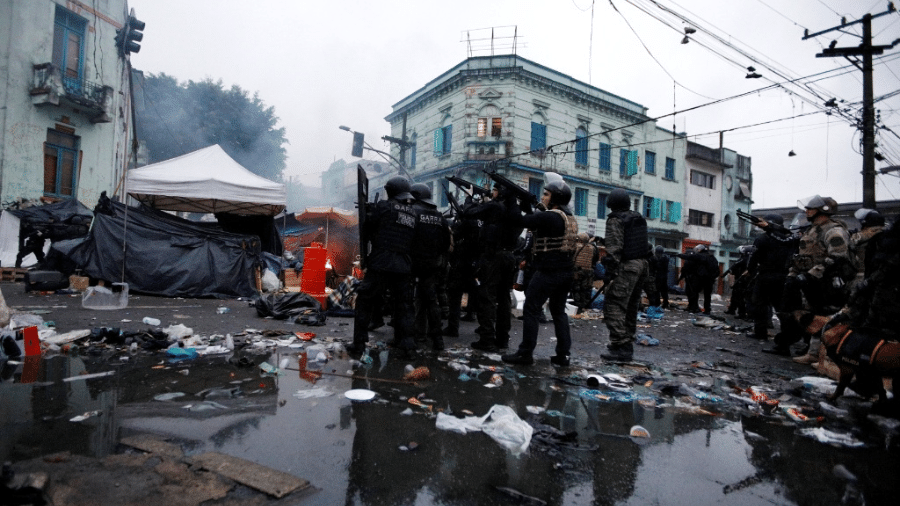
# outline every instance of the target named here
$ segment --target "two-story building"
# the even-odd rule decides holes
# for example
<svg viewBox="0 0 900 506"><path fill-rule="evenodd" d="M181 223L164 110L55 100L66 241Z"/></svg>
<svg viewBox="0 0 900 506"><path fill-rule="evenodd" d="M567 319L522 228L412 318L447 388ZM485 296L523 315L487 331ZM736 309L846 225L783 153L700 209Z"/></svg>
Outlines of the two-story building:
<svg viewBox="0 0 900 506"><path fill-rule="evenodd" d="M129 15L127 0L106 0L99 2L72 0L8 0L0 3L0 75L4 76L0 86L0 194L0 202L7 203L18 200L54 200L75 198L92 208L103 190L112 195L118 186L121 197L123 190L119 184L128 165L133 138L129 55L140 36L141 23ZM133 28L131 40L125 40L125 32L117 36L125 26ZM133 44L124 51L126 42Z"/></svg>

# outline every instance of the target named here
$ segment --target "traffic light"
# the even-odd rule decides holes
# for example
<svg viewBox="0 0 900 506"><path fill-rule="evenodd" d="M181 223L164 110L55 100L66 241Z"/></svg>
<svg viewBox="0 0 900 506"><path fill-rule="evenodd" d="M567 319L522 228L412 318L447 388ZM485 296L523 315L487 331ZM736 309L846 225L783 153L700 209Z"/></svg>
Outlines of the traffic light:
<svg viewBox="0 0 900 506"><path fill-rule="evenodd" d="M143 35L142 31L145 27L145 22L138 20L133 14L128 17L124 26L118 30L115 39L120 55L124 56L125 54L136 53L140 51L140 46L138 42L142 41Z"/></svg>
<svg viewBox="0 0 900 506"><path fill-rule="evenodd" d="M353 139L352 150L351 152L352 156L360 158L363 157L364 134L359 132L353 132Z"/></svg>

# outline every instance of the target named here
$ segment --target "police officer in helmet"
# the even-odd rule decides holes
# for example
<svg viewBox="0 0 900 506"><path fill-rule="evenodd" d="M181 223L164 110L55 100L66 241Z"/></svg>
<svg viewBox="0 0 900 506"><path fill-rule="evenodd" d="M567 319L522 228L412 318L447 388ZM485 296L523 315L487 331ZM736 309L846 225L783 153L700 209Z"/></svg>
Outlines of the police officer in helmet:
<svg viewBox="0 0 900 506"><path fill-rule="evenodd" d="M412 263L410 252L415 238L417 219L416 212L410 204L414 198L410 191L410 183L405 177L395 176L386 181L385 188L388 199L367 206L365 226L362 248L372 247L368 256L365 276L358 287L355 311L353 344L347 348L348 353L358 356L364 352L368 337L368 327L377 308L384 299L384 292L389 289L393 302L393 314L394 340L392 344L409 353L416 348L413 339Z"/></svg>
<svg viewBox="0 0 900 506"><path fill-rule="evenodd" d="M647 256L647 221L637 212L630 210L630 198L624 189L615 189L608 196L607 205L612 211L607 218L605 240L606 255L602 261L612 278L606 291L604 306L604 317L609 333L609 343L606 351L601 353L602 358L613 361L631 361L633 357L633 343L635 335L638 309L642 289L649 274L649 266Z"/></svg>
<svg viewBox="0 0 900 506"><path fill-rule="evenodd" d="M411 249L412 263L412 273L415 279L415 324L415 341L423 341L427 338L431 338L433 350L439 351L444 349L441 324L440 305L438 299L437 287L440 271L444 263L446 254L450 246L450 229L448 223L433 201L431 189L421 182L411 185L411 193L417 201L412 205L417 214L415 247Z"/></svg>
<svg viewBox="0 0 900 506"><path fill-rule="evenodd" d="M501 357L504 362L512 364L529 365L533 363L533 352L536 346L540 317L544 303L549 301L549 309L552 316L557 339L555 351L556 355L550 358L552 364L558 366L569 366L571 341L568 317L565 311L566 300L573 281L574 267L574 254L577 235L577 223L568 208L572 193L568 185L561 178L552 180L545 186L541 201L547 210L533 214L530 203L523 203L525 215L518 218L517 223L533 232L534 239L533 254L533 265L535 269L526 289L523 310L523 338L516 352Z"/></svg>

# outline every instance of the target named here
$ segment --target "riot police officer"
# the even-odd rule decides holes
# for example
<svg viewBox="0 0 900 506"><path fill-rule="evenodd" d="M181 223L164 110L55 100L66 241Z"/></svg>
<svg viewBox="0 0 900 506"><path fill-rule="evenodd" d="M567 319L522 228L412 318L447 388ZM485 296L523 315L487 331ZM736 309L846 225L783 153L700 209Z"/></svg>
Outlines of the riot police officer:
<svg viewBox="0 0 900 506"><path fill-rule="evenodd" d="M783 229L783 217L777 214L767 214L758 225L766 232L754 240L754 250L748 262L748 270L755 273L755 278L751 288L750 305L755 327L749 337L764 341L768 340L768 329L773 309L780 319L785 316L781 309L782 296L790 260L797 249L799 238Z"/></svg>
<svg viewBox="0 0 900 506"><path fill-rule="evenodd" d="M793 256L783 292L782 311L788 313L803 309L818 315L832 314L841 308L845 303L844 285L855 277L856 272L851 261L849 250L849 235L845 226L830 217L837 211L837 203L833 198L816 195L797 202L801 209L805 209L807 219L811 225L800 237L798 253ZM776 346L762 351L785 356L790 355L789 346L801 339L801 331L794 315L787 314L781 319L782 329L775 337Z"/></svg>
<svg viewBox="0 0 900 506"><path fill-rule="evenodd" d="M565 311L566 300L573 281L574 263L573 258L577 233L577 222L567 207L571 197L571 188L560 179L551 181L545 186L542 196L542 203L548 211L533 213L530 204L523 203L525 215L518 218L516 224L533 231L533 266L535 270L526 288L523 310L523 338L516 352L501 357L504 362L512 364L529 365L533 363L533 351L536 347L540 313L544 304L548 299L557 339L555 351L556 355L550 358L551 364L559 366L569 366L571 341L568 317Z"/></svg>
<svg viewBox="0 0 900 506"><path fill-rule="evenodd" d="M412 262L410 254L416 230L417 218L416 212L410 204L414 198L410 192L410 183L405 177L395 176L386 181L385 188L388 199L368 206L362 248L367 248L371 242L371 250L368 255L365 275L358 288L355 311L353 344L347 348L348 354L362 355L368 340L368 328L378 304L382 301L385 290L390 291L393 302L394 345L410 353L416 347L413 340L412 277Z"/></svg>
<svg viewBox="0 0 900 506"><path fill-rule="evenodd" d="M436 351L443 350L444 346L441 330L441 317L437 291L437 284L445 256L450 246L450 231L448 223L433 201L430 188L421 182L411 185L411 193L416 200L413 206L417 214L415 245L412 249L412 273L415 279L415 341L423 341L426 337L432 339L432 348Z"/></svg>
<svg viewBox="0 0 900 506"><path fill-rule="evenodd" d="M600 354L603 359L615 361L630 361L633 357L633 343L636 330L637 315L642 289L649 274L649 267L647 257L647 221L637 212L630 210L630 198L624 189L615 189L608 195L607 205L612 211L607 217L605 241L606 256L601 260L612 278L606 292L604 306L604 317L609 333L609 343L606 351Z"/></svg>

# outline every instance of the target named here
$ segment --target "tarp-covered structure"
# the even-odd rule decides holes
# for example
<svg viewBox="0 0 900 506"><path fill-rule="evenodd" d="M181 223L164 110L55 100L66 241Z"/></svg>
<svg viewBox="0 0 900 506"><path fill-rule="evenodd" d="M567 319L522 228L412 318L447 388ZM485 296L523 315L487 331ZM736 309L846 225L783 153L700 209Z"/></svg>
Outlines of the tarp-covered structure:
<svg viewBox="0 0 900 506"><path fill-rule="evenodd" d="M74 262L85 275L113 282L127 282L130 291L173 297L215 297L219 298L250 297L257 293L255 279L256 267L261 261L259 236L236 234L224 231L218 224L189 221L148 207L128 207L115 201L111 205L112 214L97 213L89 235L83 238L56 243L52 246Z"/></svg>
<svg viewBox="0 0 900 506"><path fill-rule="evenodd" d="M39 229L48 241L47 248L50 242L64 240L85 236L88 232L93 215L90 209L75 199L66 199L55 203L33 206L21 209L10 209L4 210L0 219L0 264L4 267L10 267L14 265L21 241L25 238L20 234L29 230ZM27 267L37 262L33 254L29 254L23 261L22 266Z"/></svg>
<svg viewBox="0 0 900 506"><path fill-rule="evenodd" d="M205 213L274 216L284 210L286 205L286 190L283 184L268 180L249 171L233 159L217 144L174 158L128 171L126 178L126 192L145 205L157 209L176 211Z"/></svg>

